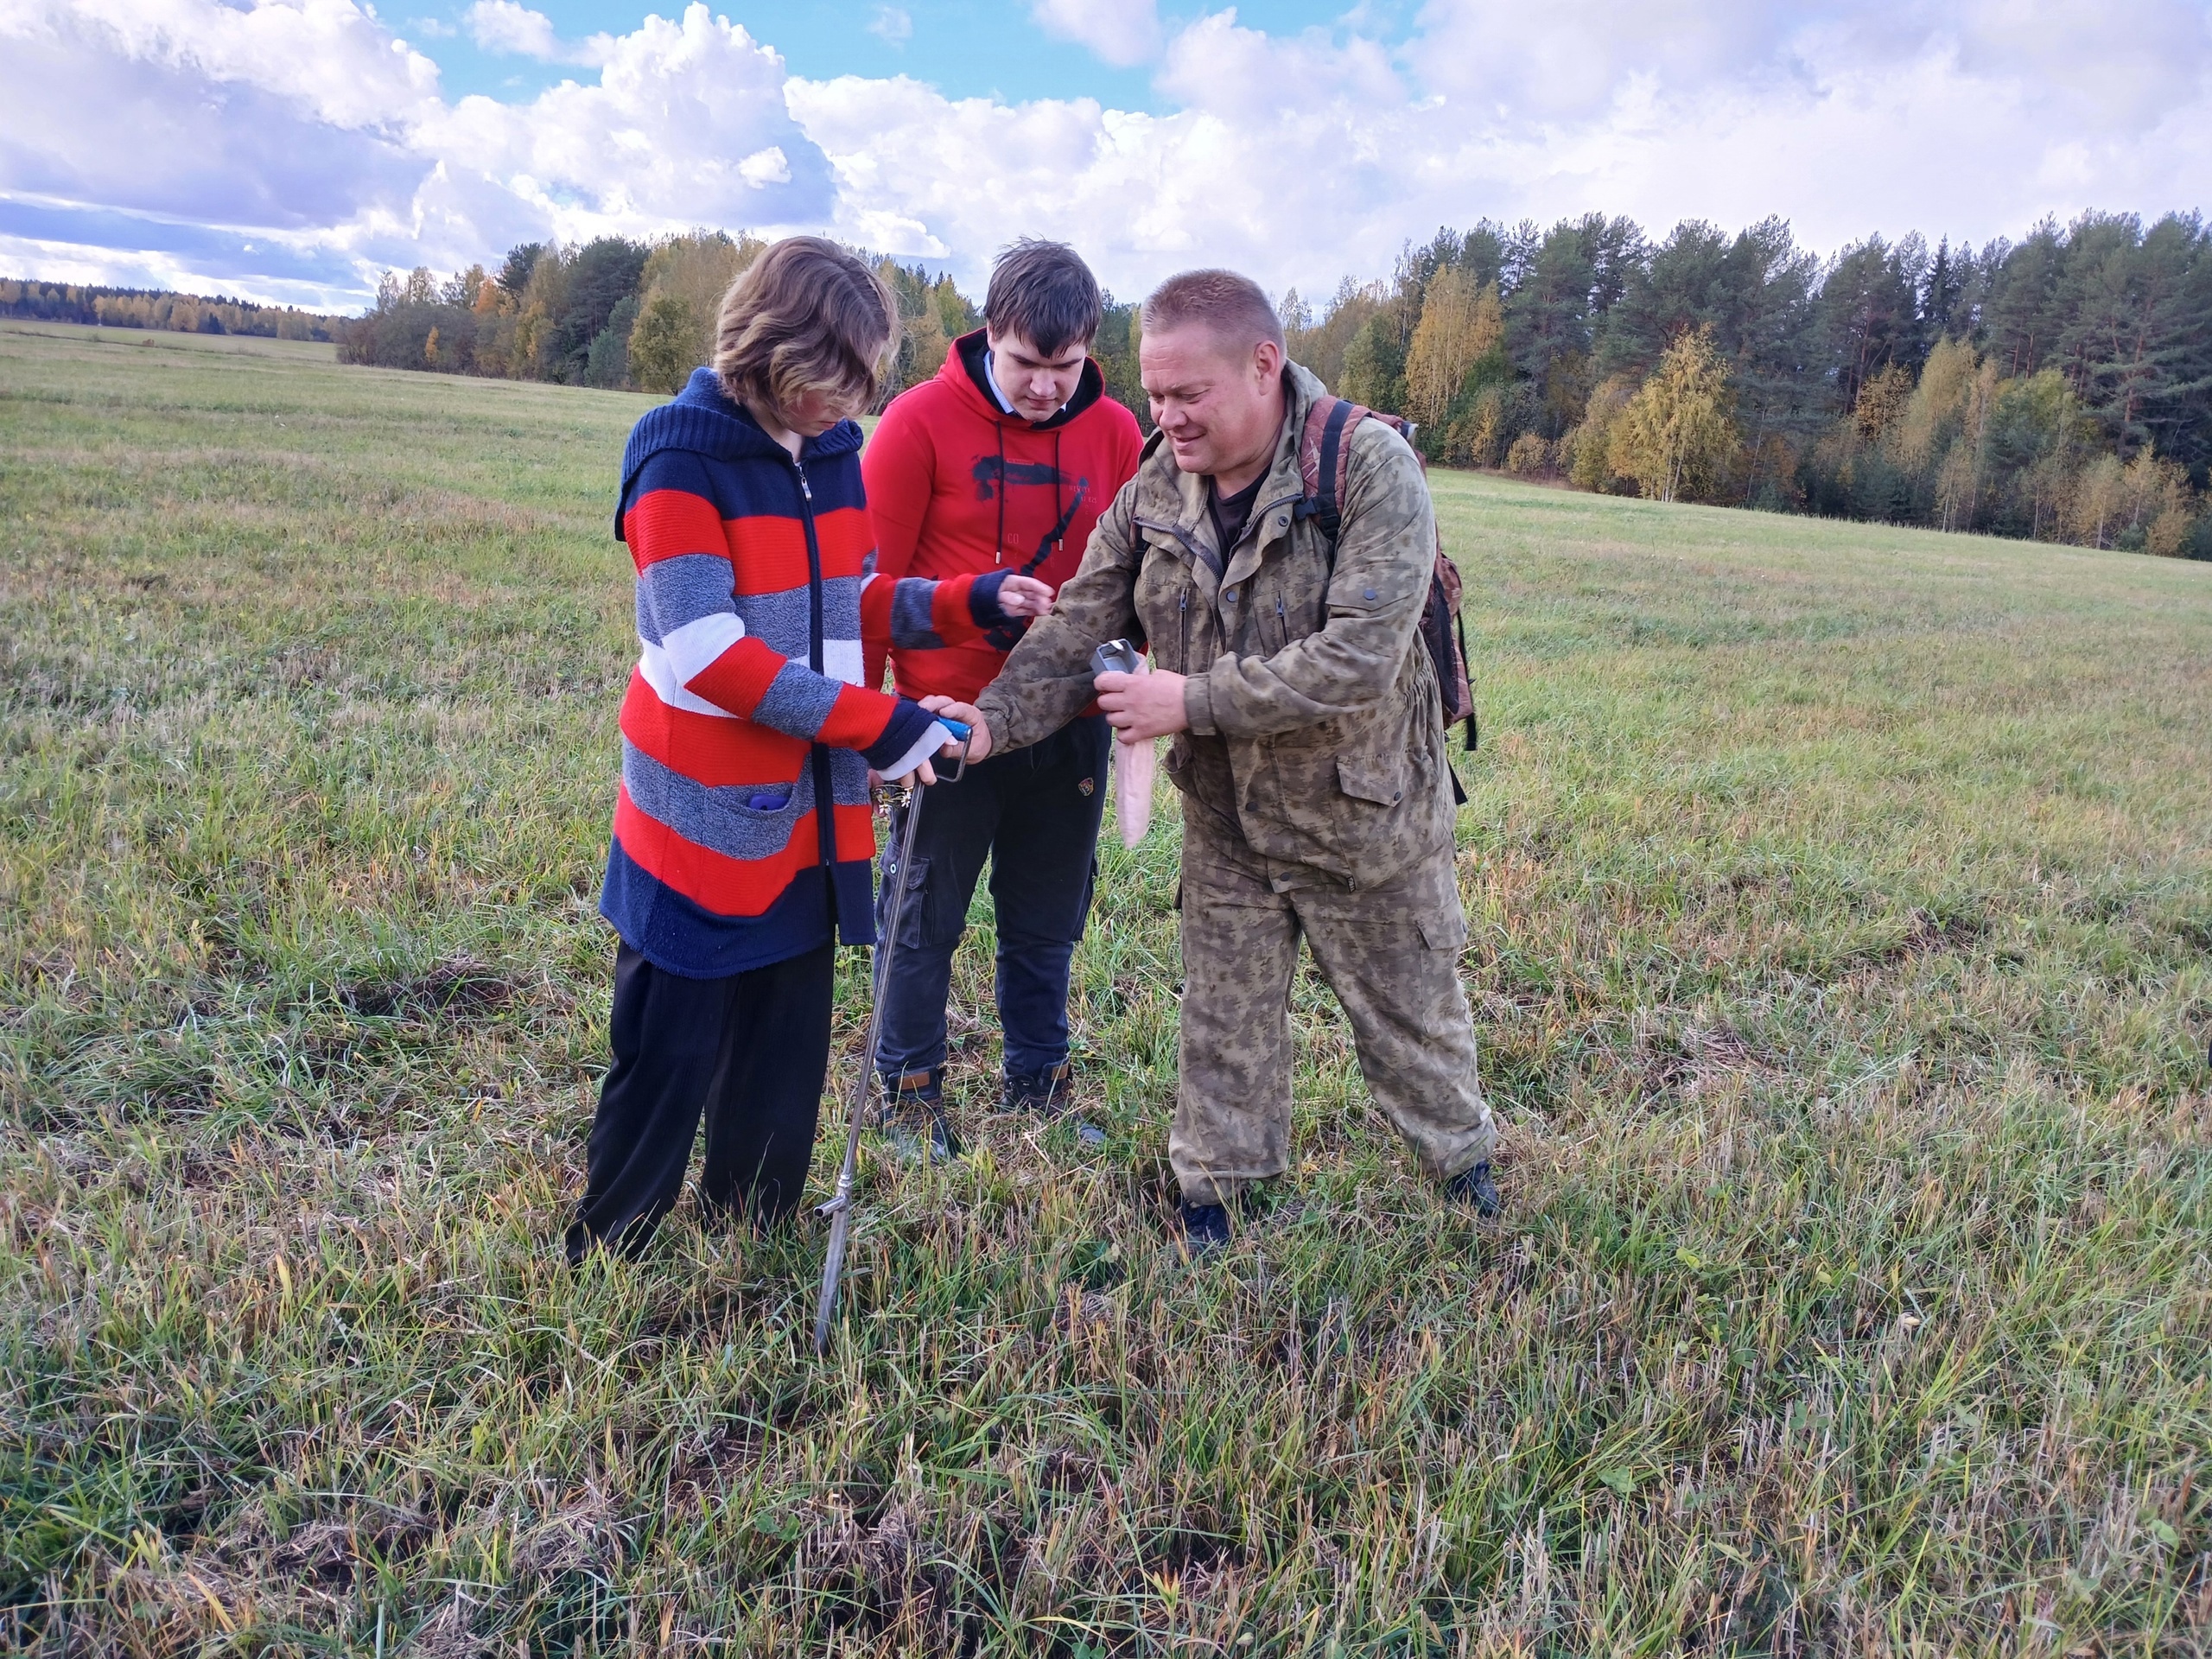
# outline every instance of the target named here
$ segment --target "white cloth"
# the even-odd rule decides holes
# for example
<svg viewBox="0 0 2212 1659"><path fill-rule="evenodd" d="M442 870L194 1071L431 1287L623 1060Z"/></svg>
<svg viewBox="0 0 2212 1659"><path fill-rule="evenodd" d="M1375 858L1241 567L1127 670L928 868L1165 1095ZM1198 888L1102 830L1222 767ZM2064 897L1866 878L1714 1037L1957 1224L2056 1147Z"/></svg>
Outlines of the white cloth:
<svg viewBox="0 0 2212 1659"><path fill-rule="evenodd" d="M1116 732L1113 746L1113 775L1117 824L1124 849L1133 849L1142 841L1147 830L1152 809L1156 772L1157 740L1125 742ZM1149 657L1139 657L1135 671L1139 676L1151 672Z"/></svg>

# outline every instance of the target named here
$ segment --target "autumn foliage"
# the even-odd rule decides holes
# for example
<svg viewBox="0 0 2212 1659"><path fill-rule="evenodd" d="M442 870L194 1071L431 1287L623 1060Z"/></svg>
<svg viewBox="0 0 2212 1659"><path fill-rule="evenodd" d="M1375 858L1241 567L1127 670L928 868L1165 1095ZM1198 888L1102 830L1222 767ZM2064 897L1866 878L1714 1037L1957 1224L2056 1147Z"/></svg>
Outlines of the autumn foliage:
<svg viewBox="0 0 2212 1659"><path fill-rule="evenodd" d="M1486 222L1403 251L1388 281L1344 282L1318 309L1293 290L1279 302L1294 355L1346 397L1411 418L1427 458L1607 492L2212 557L2205 493L2212 461L2212 239L2198 217L2092 214L1980 248L1872 238L1824 260L1797 246L1786 222L1772 218L1733 234L1690 220L1655 243L1629 219L1592 214L1542 229ZM719 296L764 245L751 236L701 231L645 245L610 237L575 246L523 245L493 272L388 274L372 310L341 328L340 356L349 361L669 393L707 355ZM902 339L885 397L938 371L950 340L980 322L977 308L947 275L880 258L900 303ZM1109 300L1096 348L1110 392L1144 417L1135 306Z"/></svg>
<svg viewBox="0 0 2212 1659"><path fill-rule="evenodd" d="M1873 238L1823 261L1797 247L1785 222L1770 219L1732 236L1690 220L1654 245L1629 220L1592 215L1551 226L1482 225L1403 251L1389 282L1344 283L1319 314L1294 291L1282 302L1293 353L1347 397L1416 419L1427 456L1603 491L2212 557L2212 522L2204 498L2212 457L2212 240L2198 216L2170 215L2146 227L2134 216L2090 213L2065 228L2046 220L2017 245L1999 240L1979 249Z"/></svg>

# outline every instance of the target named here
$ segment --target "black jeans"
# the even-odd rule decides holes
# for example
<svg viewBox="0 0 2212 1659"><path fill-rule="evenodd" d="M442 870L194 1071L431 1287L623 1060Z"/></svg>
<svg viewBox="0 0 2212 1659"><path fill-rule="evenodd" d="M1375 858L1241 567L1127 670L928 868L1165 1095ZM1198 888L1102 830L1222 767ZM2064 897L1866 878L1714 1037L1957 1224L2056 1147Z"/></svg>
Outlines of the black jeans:
<svg viewBox="0 0 2212 1659"><path fill-rule="evenodd" d="M605 1078L588 1141L587 1188L566 1239L569 1258L577 1262L594 1243L638 1252L678 1198L702 1115L707 1125L700 1199L708 1211L743 1211L760 1224L785 1219L801 1200L812 1148L828 1059L834 977L834 946L827 942L805 955L721 979L698 981L666 972L624 944L618 952L610 1030L613 1065Z"/></svg>
<svg viewBox="0 0 2212 1659"><path fill-rule="evenodd" d="M1082 933L1091 899L1096 843L1107 791L1109 728L1103 715L1081 717L1040 743L975 765L962 779L925 789L896 952L886 992L879 1069L887 1077L940 1067L946 1054L946 1005L952 958L987 855L997 926L996 996L1008 1074L1035 1073L1068 1058L1067 997L1071 953ZM894 817L888 844L895 848L902 826Z"/></svg>

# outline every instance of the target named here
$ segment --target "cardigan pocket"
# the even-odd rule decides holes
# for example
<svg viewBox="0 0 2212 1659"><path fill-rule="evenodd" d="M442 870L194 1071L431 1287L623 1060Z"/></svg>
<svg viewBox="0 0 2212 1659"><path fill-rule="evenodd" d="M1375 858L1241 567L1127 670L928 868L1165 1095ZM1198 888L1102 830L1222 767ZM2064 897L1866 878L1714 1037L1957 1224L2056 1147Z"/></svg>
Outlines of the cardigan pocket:
<svg viewBox="0 0 2212 1659"><path fill-rule="evenodd" d="M717 786L709 792L718 819L715 850L728 857L748 861L774 857L785 852L801 817L810 808L812 792L786 782Z"/></svg>

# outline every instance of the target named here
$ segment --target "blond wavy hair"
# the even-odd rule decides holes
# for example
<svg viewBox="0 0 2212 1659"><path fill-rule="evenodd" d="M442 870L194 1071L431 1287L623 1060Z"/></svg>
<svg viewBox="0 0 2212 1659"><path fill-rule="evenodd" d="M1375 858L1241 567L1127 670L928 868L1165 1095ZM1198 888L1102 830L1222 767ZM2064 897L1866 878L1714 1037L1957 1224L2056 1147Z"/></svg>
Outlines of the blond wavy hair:
<svg viewBox="0 0 2212 1659"><path fill-rule="evenodd" d="M720 304L712 365L726 391L734 400L756 402L779 412L792 410L807 392L826 392L855 413L874 403L899 336L898 302L887 283L864 261L825 238L799 235L772 244L730 285Z"/></svg>

